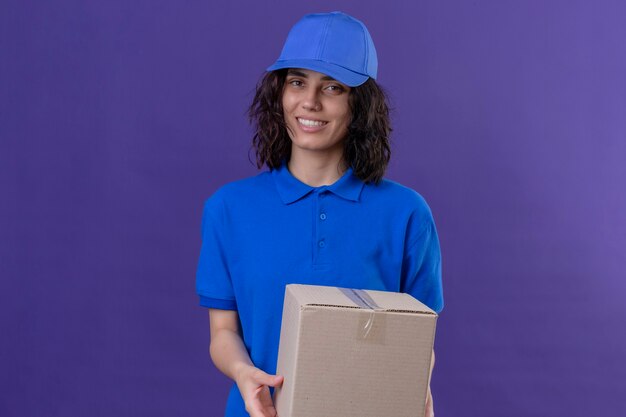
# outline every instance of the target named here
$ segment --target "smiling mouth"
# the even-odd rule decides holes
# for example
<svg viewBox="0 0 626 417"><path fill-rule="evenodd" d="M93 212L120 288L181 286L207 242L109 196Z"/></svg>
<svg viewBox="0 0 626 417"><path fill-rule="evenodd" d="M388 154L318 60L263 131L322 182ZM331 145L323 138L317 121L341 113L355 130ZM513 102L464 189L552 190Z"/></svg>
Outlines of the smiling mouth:
<svg viewBox="0 0 626 417"><path fill-rule="evenodd" d="M326 125L328 122L324 121L307 119L297 117L296 120L297 118L298 123L302 125L302 126L311 127L318 127Z"/></svg>

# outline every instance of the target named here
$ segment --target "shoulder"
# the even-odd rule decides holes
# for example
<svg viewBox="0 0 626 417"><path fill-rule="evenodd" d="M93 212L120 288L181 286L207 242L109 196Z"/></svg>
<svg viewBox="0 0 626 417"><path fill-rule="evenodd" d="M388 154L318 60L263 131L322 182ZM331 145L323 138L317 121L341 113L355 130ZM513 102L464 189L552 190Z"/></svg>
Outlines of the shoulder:
<svg viewBox="0 0 626 417"><path fill-rule="evenodd" d="M368 183L364 190L364 202L369 205L372 210L388 212L388 218L392 219L394 226L404 230L410 246L425 236L425 232L436 233L434 219L430 208L425 198L415 190L409 187L392 180L385 178L377 185Z"/></svg>
<svg viewBox="0 0 626 417"><path fill-rule="evenodd" d="M408 212L410 215L425 218L432 217L431 210L425 198L420 193L409 187L384 177L379 184L368 183L364 188L364 198L372 200L379 204L394 208L403 212Z"/></svg>
<svg viewBox="0 0 626 417"><path fill-rule="evenodd" d="M216 190L213 196L227 200L236 200L250 194L255 193L263 192L267 186L271 186L271 176L270 171L263 171L261 173L245 178L229 182L223 185Z"/></svg>
<svg viewBox="0 0 626 417"><path fill-rule="evenodd" d="M250 200L254 199L256 195L262 194L267 192L268 188L272 186L270 171L264 171L258 174L226 183L217 188L205 201L204 210L216 213L223 211L225 207L233 206L237 206Z"/></svg>

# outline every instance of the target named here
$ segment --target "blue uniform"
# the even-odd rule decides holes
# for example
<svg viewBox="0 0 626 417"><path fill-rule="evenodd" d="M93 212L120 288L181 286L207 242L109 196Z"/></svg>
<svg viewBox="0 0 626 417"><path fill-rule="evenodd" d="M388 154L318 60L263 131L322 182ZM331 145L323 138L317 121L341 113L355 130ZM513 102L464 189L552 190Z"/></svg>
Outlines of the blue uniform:
<svg viewBox="0 0 626 417"><path fill-rule="evenodd" d="M244 342L254 364L268 373L275 374L285 285L292 283L323 285L410 293L437 312L443 309L440 247L431 211L423 198L413 190L387 179L378 184L365 184L349 169L332 185L313 187L303 183L292 175L284 162L280 168L222 186L205 203L202 222L202 245L196 280L197 292L203 307L238 310ZM248 417L237 387L233 385L229 396L226 417Z"/></svg>

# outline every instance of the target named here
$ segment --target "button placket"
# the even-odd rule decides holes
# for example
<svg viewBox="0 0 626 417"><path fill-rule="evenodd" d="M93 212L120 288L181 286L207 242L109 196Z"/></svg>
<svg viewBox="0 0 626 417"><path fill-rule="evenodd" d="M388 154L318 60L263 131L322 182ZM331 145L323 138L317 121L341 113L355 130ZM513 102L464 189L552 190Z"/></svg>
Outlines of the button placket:
<svg viewBox="0 0 626 417"><path fill-rule="evenodd" d="M327 214L323 204L325 197L325 190L320 190L317 194L316 205L316 209L314 221L316 223L317 239L316 246L317 246L315 259L315 263L323 263L325 256L324 254L327 249L326 232L326 226L325 222L327 218Z"/></svg>
<svg viewBox="0 0 626 417"><path fill-rule="evenodd" d="M319 225L319 229L322 233L319 235L321 236L319 242L318 247L323 248L326 246L325 237L326 236L325 225L322 223L326 220L327 216L325 209L321 203L323 200L325 194L324 190L320 195L320 203L318 204L319 208L319 215L318 217L320 221L321 221Z"/></svg>

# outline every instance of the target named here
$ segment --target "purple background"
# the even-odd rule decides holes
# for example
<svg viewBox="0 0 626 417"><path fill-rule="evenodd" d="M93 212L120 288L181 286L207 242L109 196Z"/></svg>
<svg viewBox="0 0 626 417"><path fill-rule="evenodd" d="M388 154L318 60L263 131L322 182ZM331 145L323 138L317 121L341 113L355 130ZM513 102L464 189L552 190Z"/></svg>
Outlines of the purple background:
<svg viewBox="0 0 626 417"><path fill-rule="evenodd" d="M444 258L446 308L440 317L436 342L437 364L432 382L437 416L624 416L626 408L626 279L626 8L623 1L421 1L417 2L321 1L312 6L285 0L268 2L154 1L2 1L0 5L0 290L0 416L221 416L229 383L209 362L207 312L198 306L193 280L200 243L199 225L203 200L222 183L257 173L249 161L250 131L244 115L257 79L278 55L289 27L305 12L343 10L366 22L379 52L379 81L388 90L394 109L393 155L388 177L419 190L431 204L439 230Z"/></svg>

